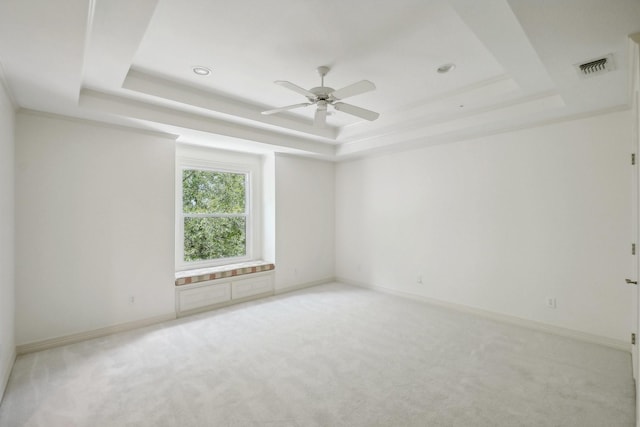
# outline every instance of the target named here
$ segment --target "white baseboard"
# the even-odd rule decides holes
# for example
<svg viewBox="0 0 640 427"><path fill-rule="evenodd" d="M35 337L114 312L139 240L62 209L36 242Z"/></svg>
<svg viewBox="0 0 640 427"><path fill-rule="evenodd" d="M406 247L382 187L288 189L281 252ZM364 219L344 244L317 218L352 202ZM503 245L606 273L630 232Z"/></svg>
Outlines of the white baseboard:
<svg viewBox="0 0 640 427"><path fill-rule="evenodd" d="M16 346L16 351L18 355L44 350L105 336L148 326L159 323L176 319L175 313L161 315L139 320L97 329L50 339L24 344Z"/></svg>
<svg viewBox="0 0 640 427"><path fill-rule="evenodd" d="M0 388L0 405L2 404L3 396L4 398L4 393L6 389L12 369L16 359L17 355L15 347L11 357L10 358L10 363L8 368L1 379Z"/></svg>
<svg viewBox="0 0 640 427"><path fill-rule="evenodd" d="M328 283L335 282L337 278L333 277L329 277L322 279L318 280L290 286L284 288L276 289L275 291L275 295L278 295L308 288Z"/></svg>
<svg viewBox="0 0 640 427"><path fill-rule="evenodd" d="M501 322L512 324L534 330L562 336L582 341L601 345L619 350L630 352L632 348L631 344L623 341L570 329L546 324L513 316L493 312L460 304L452 303L423 296L416 294L395 290L380 286L363 283L344 278L339 277L335 279L340 283L369 289L402 297L421 301L430 304L454 310L473 314Z"/></svg>

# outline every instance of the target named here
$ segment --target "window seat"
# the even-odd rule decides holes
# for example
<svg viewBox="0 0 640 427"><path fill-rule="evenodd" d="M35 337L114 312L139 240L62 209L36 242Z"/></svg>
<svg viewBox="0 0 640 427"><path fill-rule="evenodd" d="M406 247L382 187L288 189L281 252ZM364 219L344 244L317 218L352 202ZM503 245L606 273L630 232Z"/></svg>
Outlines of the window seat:
<svg viewBox="0 0 640 427"><path fill-rule="evenodd" d="M268 271L275 269L275 265L266 261L260 260L242 263L190 270L176 272L175 277L175 286L181 286L201 282L227 278L237 276Z"/></svg>

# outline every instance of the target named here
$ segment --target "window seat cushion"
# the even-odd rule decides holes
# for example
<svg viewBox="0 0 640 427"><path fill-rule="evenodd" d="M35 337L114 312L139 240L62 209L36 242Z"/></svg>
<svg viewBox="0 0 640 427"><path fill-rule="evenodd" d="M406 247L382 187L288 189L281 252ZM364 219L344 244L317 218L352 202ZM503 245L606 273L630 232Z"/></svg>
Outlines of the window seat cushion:
<svg viewBox="0 0 640 427"><path fill-rule="evenodd" d="M275 264L260 260L242 263L219 266L207 268L188 270L176 272L175 277L175 286L179 286L206 281L221 279L236 276L273 270L275 269Z"/></svg>

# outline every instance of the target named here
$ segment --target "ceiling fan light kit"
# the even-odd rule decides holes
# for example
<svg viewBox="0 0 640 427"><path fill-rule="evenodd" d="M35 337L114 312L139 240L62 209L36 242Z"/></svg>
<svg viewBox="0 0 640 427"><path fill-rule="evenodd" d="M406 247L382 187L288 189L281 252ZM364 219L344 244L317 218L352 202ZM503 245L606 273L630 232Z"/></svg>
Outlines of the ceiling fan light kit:
<svg viewBox="0 0 640 427"><path fill-rule="evenodd" d="M352 84L338 90L324 86L324 78L330 70L327 66L319 66L317 71L321 78L321 86L312 88L308 90L287 81L277 80L275 83L288 89L298 93L306 97L308 102L262 111L262 115L270 115L298 108L306 107L312 105L316 105L317 107L314 117L314 125L318 127L322 127L326 126L326 119L328 111L328 106L332 106L336 110L367 120L371 121L375 120L379 117L379 113L349 104L341 102L336 102L345 98L371 91L376 89L375 85L366 79Z"/></svg>

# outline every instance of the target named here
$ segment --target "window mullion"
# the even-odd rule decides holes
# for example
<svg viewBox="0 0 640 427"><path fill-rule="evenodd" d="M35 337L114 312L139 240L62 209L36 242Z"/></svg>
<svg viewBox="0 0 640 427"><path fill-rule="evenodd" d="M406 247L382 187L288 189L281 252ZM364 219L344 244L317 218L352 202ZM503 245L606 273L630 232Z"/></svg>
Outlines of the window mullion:
<svg viewBox="0 0 640 427"><path fill-rule="evenodd" d="M198 213L183 213L183 217L188 218L219 218L242 217L248 217L248 213L235 213L231 214L219 213L212 214Z"/></svg>

